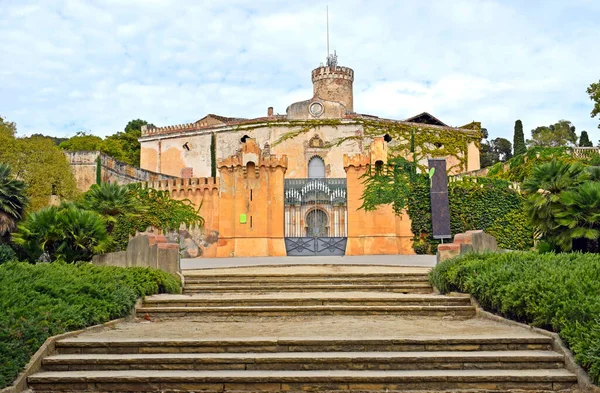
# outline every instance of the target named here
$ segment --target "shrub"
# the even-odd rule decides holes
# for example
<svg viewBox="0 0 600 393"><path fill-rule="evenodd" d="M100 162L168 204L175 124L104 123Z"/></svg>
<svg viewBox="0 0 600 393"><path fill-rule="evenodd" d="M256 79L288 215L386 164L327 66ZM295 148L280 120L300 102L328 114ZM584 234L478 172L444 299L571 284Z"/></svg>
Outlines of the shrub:
<svg viewBox="0 0 600 393"><path fill-rule="evenodd" d="M104 252L110 248L111 240L107 233L104 219L97 213L81 209L69 204L58 207L51 206L30 214L18 226L18 232L14 234L13 241L22 248L31 262L36 262L42 257L52 261L57 260L63 260L69 262L82 261L89 261L94 254Z"/></svg>
<svg viewBox="0 0 600 393"><path fill-rule="evenodd" d="M100 267L85 263L70 264L60 263L31 265L19 262L10 262L0 266L0 338L0 389L10 383L48 337L70 331L101 323L128 315L134 306L138 297L162 292L179 293L179 281L168 273L148 268L134 268Z"/></svg>
<svg viewBox="0 0 600 393"><path fill-rule="evenodd" d="M484 308L514 320L557 332L574 353L577 362L588 371L591 378L597 385L600 380L600 256L592 254L557 254L549 253L541 255L534 252L510 252L501 254L469 254L443 262L434 268L430 275L431 282L442 292L457 291L466 292L475 296Z"/></svg>
<svg viewBox="0 0 600 393"><path fill-rule="evenodd" d="M16 255L13 249L7 244L0 244L0 264L15 260L17 259Z"/></svg>

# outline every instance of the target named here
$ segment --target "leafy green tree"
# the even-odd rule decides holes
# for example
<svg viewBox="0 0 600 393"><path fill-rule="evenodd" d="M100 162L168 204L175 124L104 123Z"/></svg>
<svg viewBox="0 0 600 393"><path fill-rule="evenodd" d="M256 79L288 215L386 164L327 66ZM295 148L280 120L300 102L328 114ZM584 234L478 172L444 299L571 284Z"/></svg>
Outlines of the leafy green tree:
<svg viewBox="0 0 600 393"><path fill-rule="evenodd" d="M512 157L512 144L507 139L503 138L496 138L488 142L482 142L481 146L480 161L480 166L483 168L488 167L497 163L498 162L504 162Z"/></svg>
<svg viewBox="0 0 600 393"><path fill-rule="evenodd" d="M15 179L24 181L27 186L27 195L29 199L29 209L34 211L48 205L50 198L53 193L63 200L73 200L77 194L77 186L68 161L62 150L57 147L50 138L42 137L15 138L16 128L14 123L9 123L2 120L0 124L0 161L9 164L12 169Z"/></svg>
<svg viewBox="0 0 600 393"><path fill-rule="evenodd" d="M30 136L35 137L40 137L47 138L53 141L54 144L58 146L63 142L68 140L71 138L66 138L50 136L45 135L37 133Z"/></svg>
<svg viewBox="0 0 600 393"><path fill-rule="evenodd" d="M29 214L18 226L18 230L13 236L14 243L21 247L31 262L36 262L43 258L49 261L62 260L67 262L90 261L93 255L109 250L111 246L111 239L107 233L104 220L98 213L78 208L71 204L64 204L58 207L51 206Z"/></svg>
<svg viewBox="0 0 600 393"><path fill-rule="evenodd" d="M579 141L579 147L593 147L593 145L589 138L587 131L583 130L585 131L582 131Z"/></svg>
<svg viewBox="0 0 600 393"><path fill-rule="evenodd" d="M528 145L533 147L535 146L550 147L575 146L577 142L577 136L575 126L573 126L571 122L567 120L561 120L556 123L549 126L541 126L536 128L531 131L532 135L532 139L527 141Z"/></svg>
<svg viewBox="0 0 600 393"><path fill-rule="evenodd" d="M25 183L21 181L13 179L10 175L10 169L8 165L0 163L0 244L7 234L15 229L17 224L23 217L25 209L27 205L27 199L25 191Z"/></svg>
<svg viewBox="0 0 600 393"><path fill-rule="evenodd" d="M594 103L594 106L591 113L591 117L593 118L600 114L600 81L597 83L593 83L588 87L587 92L590 98ZM598 127L599 129L600 127L600 123Z"/></svg>
<svg viewBox="0 0 600 393"><path fill-rule="evenodd" d="M525 143L525 139L523 129L522 120L516 120L514 128L513 144L514 152L515 156L526 152L527 148Z"/></svg>
<svg viewBox="0 0 600 393"><path fill-rule="evenodd" d="M113 141L120 145L122 153L121 160L132 165L140 167L140 152L141 151L140 144L138 140L141 136L141 129L143 125L149 124L146 120L136 119L130 121L126 126L123 132L119 132L106 138L106 142Z"/></svg>
<svg viewBox="0 0 600 393"><path fill-rule="evenodd" d="M85 150L89 151L98 150L116 159L131 165L140 167L140 144L138 140L141 136L141 126L149 124L146 120L136 119L131 121L126 125L125 129L107 137L103 140L97 136L87 134L84 132L78 132L75 136L60 144L60 147L65 150Z"/></svg>
<svg viewBox="0 0 600 393"><path fill-rule="evenodd" d="M101 150L103 141L101 137L96 136L87 134L84 132L77 132L76 135L61 143L60 143L59 147L62 149L72 151L88 151Z"/></svg>

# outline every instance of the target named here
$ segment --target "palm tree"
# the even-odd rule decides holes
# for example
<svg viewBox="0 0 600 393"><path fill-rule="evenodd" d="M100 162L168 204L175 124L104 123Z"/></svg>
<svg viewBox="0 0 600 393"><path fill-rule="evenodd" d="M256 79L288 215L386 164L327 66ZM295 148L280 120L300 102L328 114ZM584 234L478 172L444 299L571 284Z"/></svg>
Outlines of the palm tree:
<svg viewBox="0 0 600 393"><path fill-rule="evenodd" d="M85 261L90 260L94 254L104 252L110 249L112 240L107 232L103 218L96 212L80 209L71 204L65 204L58 207L51 206L30 214L18 226L18 230L13 236L13 241L27 253L30 261L35 262L44 257L50 261L61 260L68 262Z"/></svg>
<svg viewBox="0 0 600 393"><path fill-rule="evenodd" d="M560 196L560 200L563 210L556 212L556 220L561 225L560 230L556 236L556 243L565 251L570 251L574 248L580 251L597 251L597 242L600 235L600 182L586 182L572 190L564 191Z"/></svg>
<svg viewBox="0 0 600 393"><path fill-rule="evenodd" d="M143 213L145 209L140 204L135 195L128 186L106 183L102 183L99 185L94 185L85 193L82 204L85 209L94 211L104 216L107 221L107 228L109 235L113 229L118 217L125 217L129 218L137 216Z"/></svg>
<svg viewBox="0 0 600 393"><path fill-rule="evenodd" d="M557 212L563 211L562 201L560 200L562 192L572 189L578 186L590 178L590 174L582 164L578 163L569 163L556 160L535 167L530 178L523 183L522 189L527 196L525 203L525 209L535 230L543 237L548 238L552 242L558 232L561 225L558 221Z"/></svg>
<svg viewBox="0 0 600 393"><path fill-rule="evenodd" d="M28 200L25 193L25 183L10 177L10 170L9 165L0 163L0 237L4 236L8 233L15 229L16 225L23 217Z"/></svg>

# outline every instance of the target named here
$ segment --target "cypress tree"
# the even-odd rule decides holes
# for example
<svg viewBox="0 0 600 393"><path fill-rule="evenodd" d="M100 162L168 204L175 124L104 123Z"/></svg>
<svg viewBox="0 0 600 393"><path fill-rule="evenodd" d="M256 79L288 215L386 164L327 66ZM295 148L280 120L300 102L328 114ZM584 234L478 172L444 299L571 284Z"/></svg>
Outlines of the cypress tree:
<svg viewBox="0 0 600 393"><path fill-rule="evenodd" d="M96 184L101 184L102 182L101 162L101 158L99 154L96 160Z"/></svg>
<svg viewBox="0 0 600 393"><path fill-rule="evenodd" d="M216 134L212 132L211 139L210 149L211 157L211 177L216 178Z"/></svg>
<svg viewBox="0 0 600 393"><path fill-rule="evenodd" d="M527 149L525 144L525 140L523 130L523 126L521 120L516 120L514 128L513 146L514 156L525 153Z"/></svg>
<svg viewBox="0 0 600 393"><path fill-rule="evenodd" d="M582 131L579 141L579 147L593 147L593 145L589 138L587 131Z"/></svg>

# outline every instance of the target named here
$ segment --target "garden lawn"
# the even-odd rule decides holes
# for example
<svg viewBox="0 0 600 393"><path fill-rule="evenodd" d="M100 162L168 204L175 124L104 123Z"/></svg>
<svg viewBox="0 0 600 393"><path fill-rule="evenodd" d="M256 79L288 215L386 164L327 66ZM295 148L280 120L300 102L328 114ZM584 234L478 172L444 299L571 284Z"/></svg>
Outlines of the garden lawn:
<svg viewBox="0 0 600 393"><path fill-rule="evenodd" d="M134 268L100 267L87 263L70 264L52 263L33 265L21 262L11 262L0 265L0 389L11 384L19 372L48 337L98 324L129 315L139 297L163 292L179 293L180 284L178 279L168 273L148 268Z"/></svg>
<svg viewBox="0 0 600 393"><path fill-rule="evenodd" d="M586 370L595 384L600 384L600 255L575 253L567 254L540 254L533 252L508 252L499 254L469 254L446 261L435 267L430 274L431 281L441 292L460 291L473 295L485 309L511 319L549 330L557 332L574 353L577 362Z"/></svg>

